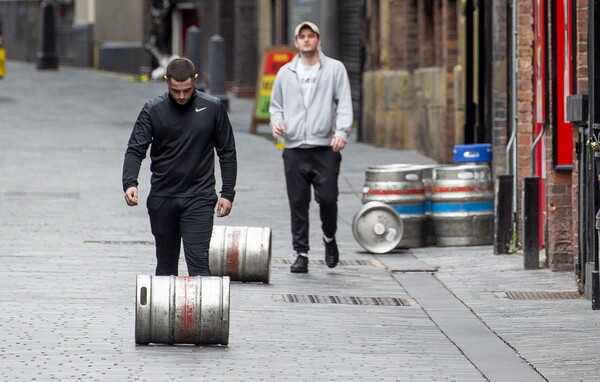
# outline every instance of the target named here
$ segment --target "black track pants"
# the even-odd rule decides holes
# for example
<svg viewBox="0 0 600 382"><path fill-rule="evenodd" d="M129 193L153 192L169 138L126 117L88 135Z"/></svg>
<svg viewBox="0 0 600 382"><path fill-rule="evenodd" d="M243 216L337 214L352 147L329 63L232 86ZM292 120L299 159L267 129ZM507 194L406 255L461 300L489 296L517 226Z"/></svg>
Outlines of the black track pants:
<svg viewBox="0 0 600 382"><path fill-rule="evenodd" d="M167 275L178 275L178 266L181 244L183 239L184 253L189 276L210 276L208 254L213 225L214 211L217 200L216 195L185 198L175 198L152 196L148 197L147 202L148 213L150 218L151 230L155 238L157 263L156 276Z"/></svg>
<svg viewBox="0 0 600 382"><path fill-rule="evenodd" d="M334 237L337 230L337 214L338 180L341 158L341 153L335 152L329 147L318 147L306 149L285 149L283 154L287 191L291 214L291 228L293 240L293 249L298 253L309 253L309 206L311 198L311 185L314 189L315 199L319 206L323 234L329 237Z"/></svg>

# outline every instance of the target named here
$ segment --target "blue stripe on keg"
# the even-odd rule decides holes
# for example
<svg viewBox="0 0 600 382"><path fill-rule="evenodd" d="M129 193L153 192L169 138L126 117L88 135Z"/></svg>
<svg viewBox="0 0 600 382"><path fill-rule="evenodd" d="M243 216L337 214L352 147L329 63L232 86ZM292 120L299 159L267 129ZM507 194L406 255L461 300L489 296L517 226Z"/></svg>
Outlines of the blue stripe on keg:
<svg viewBox="0 0 600 382"><path fill-rule="evenodd" d="M493 211L493 201L489 201L487 202L482 202L460 203L433 203L432 208L432 213L440 213L463 212L480 212Z"/></svg>
<svg viewBox="0 0 600 382"><path fill-rule="evenodd" d="M404 214L424 214L425 210L425 206L422 202L421 204L411 205L391 205L396 212L401 215Z"/></svg>
<svg viewBox="0 0 600 382"><path fill-rule="evenodd" d="M425 212L427 213L431 213L433 210L433 203L430 201L426 201L425 204Z"/></svg>

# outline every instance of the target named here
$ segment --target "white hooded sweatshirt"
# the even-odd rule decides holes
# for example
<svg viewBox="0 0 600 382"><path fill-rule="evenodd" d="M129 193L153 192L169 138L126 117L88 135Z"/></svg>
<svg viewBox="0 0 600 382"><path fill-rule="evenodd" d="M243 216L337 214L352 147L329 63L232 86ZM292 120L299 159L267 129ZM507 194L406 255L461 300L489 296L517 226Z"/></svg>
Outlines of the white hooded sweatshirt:
<svg viewBox="0 0 600 382"><path fill-rule="evenodd" d="M301 55L297 54L292 61L286 64L279 70L273 85L269 108L271 124L282 123L285 127L286 148L295 148L301 146L329 146L333 136L339 137L347 141L351 133L353 120L353 113L350 84L347 72L342 62L328 57L319 51L320 66L314 90L309 104L305 106L300 82L296 70Z"/></svg>

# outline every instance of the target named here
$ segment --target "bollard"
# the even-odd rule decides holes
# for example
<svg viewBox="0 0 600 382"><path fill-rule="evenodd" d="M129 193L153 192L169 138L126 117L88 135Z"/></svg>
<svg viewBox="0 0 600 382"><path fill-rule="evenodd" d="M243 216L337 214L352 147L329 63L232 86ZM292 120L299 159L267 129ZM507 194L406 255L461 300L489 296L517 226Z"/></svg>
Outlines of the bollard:
<svg viewBox="0 0 600 382"><path fill-rule="evenodd" d="M253 282L262 282L268 285L270 277L271 249L271 228L259 227L214 226L212 234L209 252L209 267L213 276L229 276L232 281Z"/></svg>
<svg viewBox="0 0 600 382"><path fill-rule="evenodd" d="M524 269L539 269L539 184L540 178L532 176L524 178L523 199L523 211L524 233L523 247L524 251Z"/></svg>
<svg viewBox="0 0 600 382"><path fill-rule="evenodd" d="M496 222L494 226L494 254L505 254L509 253L511 239L513 234L512 223L512 195L513 189L512 184L514 176L506 173L505 175L499 175L497 185L497 199Z"/></svg>
<svg viewBox="0 0 600 382"><path fill-rule="evenodd" d="M51 1L45 0L40 4L40 47L37 53L37 63L36 68L39 70L54 69L58 69L58 60L56 46L56 37L54 17L54 7Z"/></svg>
<svg viewBox="0 0 600 382"><path fill-rule="evenodd" d="M226 91L226 75L225 70L226 66L225 47L224 39L218 35L214 35L210 38L211 52L210 85L210 93L214 96L220 99L223 104L228 111L229 100Z"/></svg>
<svg viewBox="0 0 600 382"><path fill-rule="evenodd" d="M229 334L229 319L230 281L228 277L201 276L160 276L138 275L136 285L135 344L159 343L174 344L218 344L227 345Z"/></svg>
<svg viewBox="0 0 600 382"><path fill-rule="evenodd" d="M187 57L191 60L195 67L198 75L198 79L196 83L196 89L204 92L204 84L202 78L201 54L202 42L202 33L201 29L196 26L192 26L187 29L186 46L186 53Z"/></svg>

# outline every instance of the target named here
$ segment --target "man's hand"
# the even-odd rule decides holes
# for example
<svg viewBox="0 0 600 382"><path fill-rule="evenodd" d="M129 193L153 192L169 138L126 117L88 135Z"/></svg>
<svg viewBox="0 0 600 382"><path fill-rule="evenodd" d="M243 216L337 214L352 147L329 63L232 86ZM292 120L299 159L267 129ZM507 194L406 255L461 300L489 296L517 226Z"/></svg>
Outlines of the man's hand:
<svg viewBox="0 0 600 382"><path fill-rule="evenodd" d="M138 191L137 187L129 187L125 192L125 200L128 206L137 206L138 204Z"/></svg>
<svg viewBox="0 0 600 382"><path fill-rule="evenodd" d="M337 137L334 136L330 144L334 152L338 152L345 148L346 142L343 138Z"/></svg>
<svg viewBox="0 0 600 382"><path fill-rule="evenodd" d="M272 136L276 139L281 135L286 133L285 128L283 124L281 123L276 123L272 124Z"/></svg>
<svg viewBox="0 0 600 382"><path fill-rule="evenodd" d="M217 204L217 216L219 217L223 217L228 216L232 208L232 202L225 198L220 197Z"/></svg>

